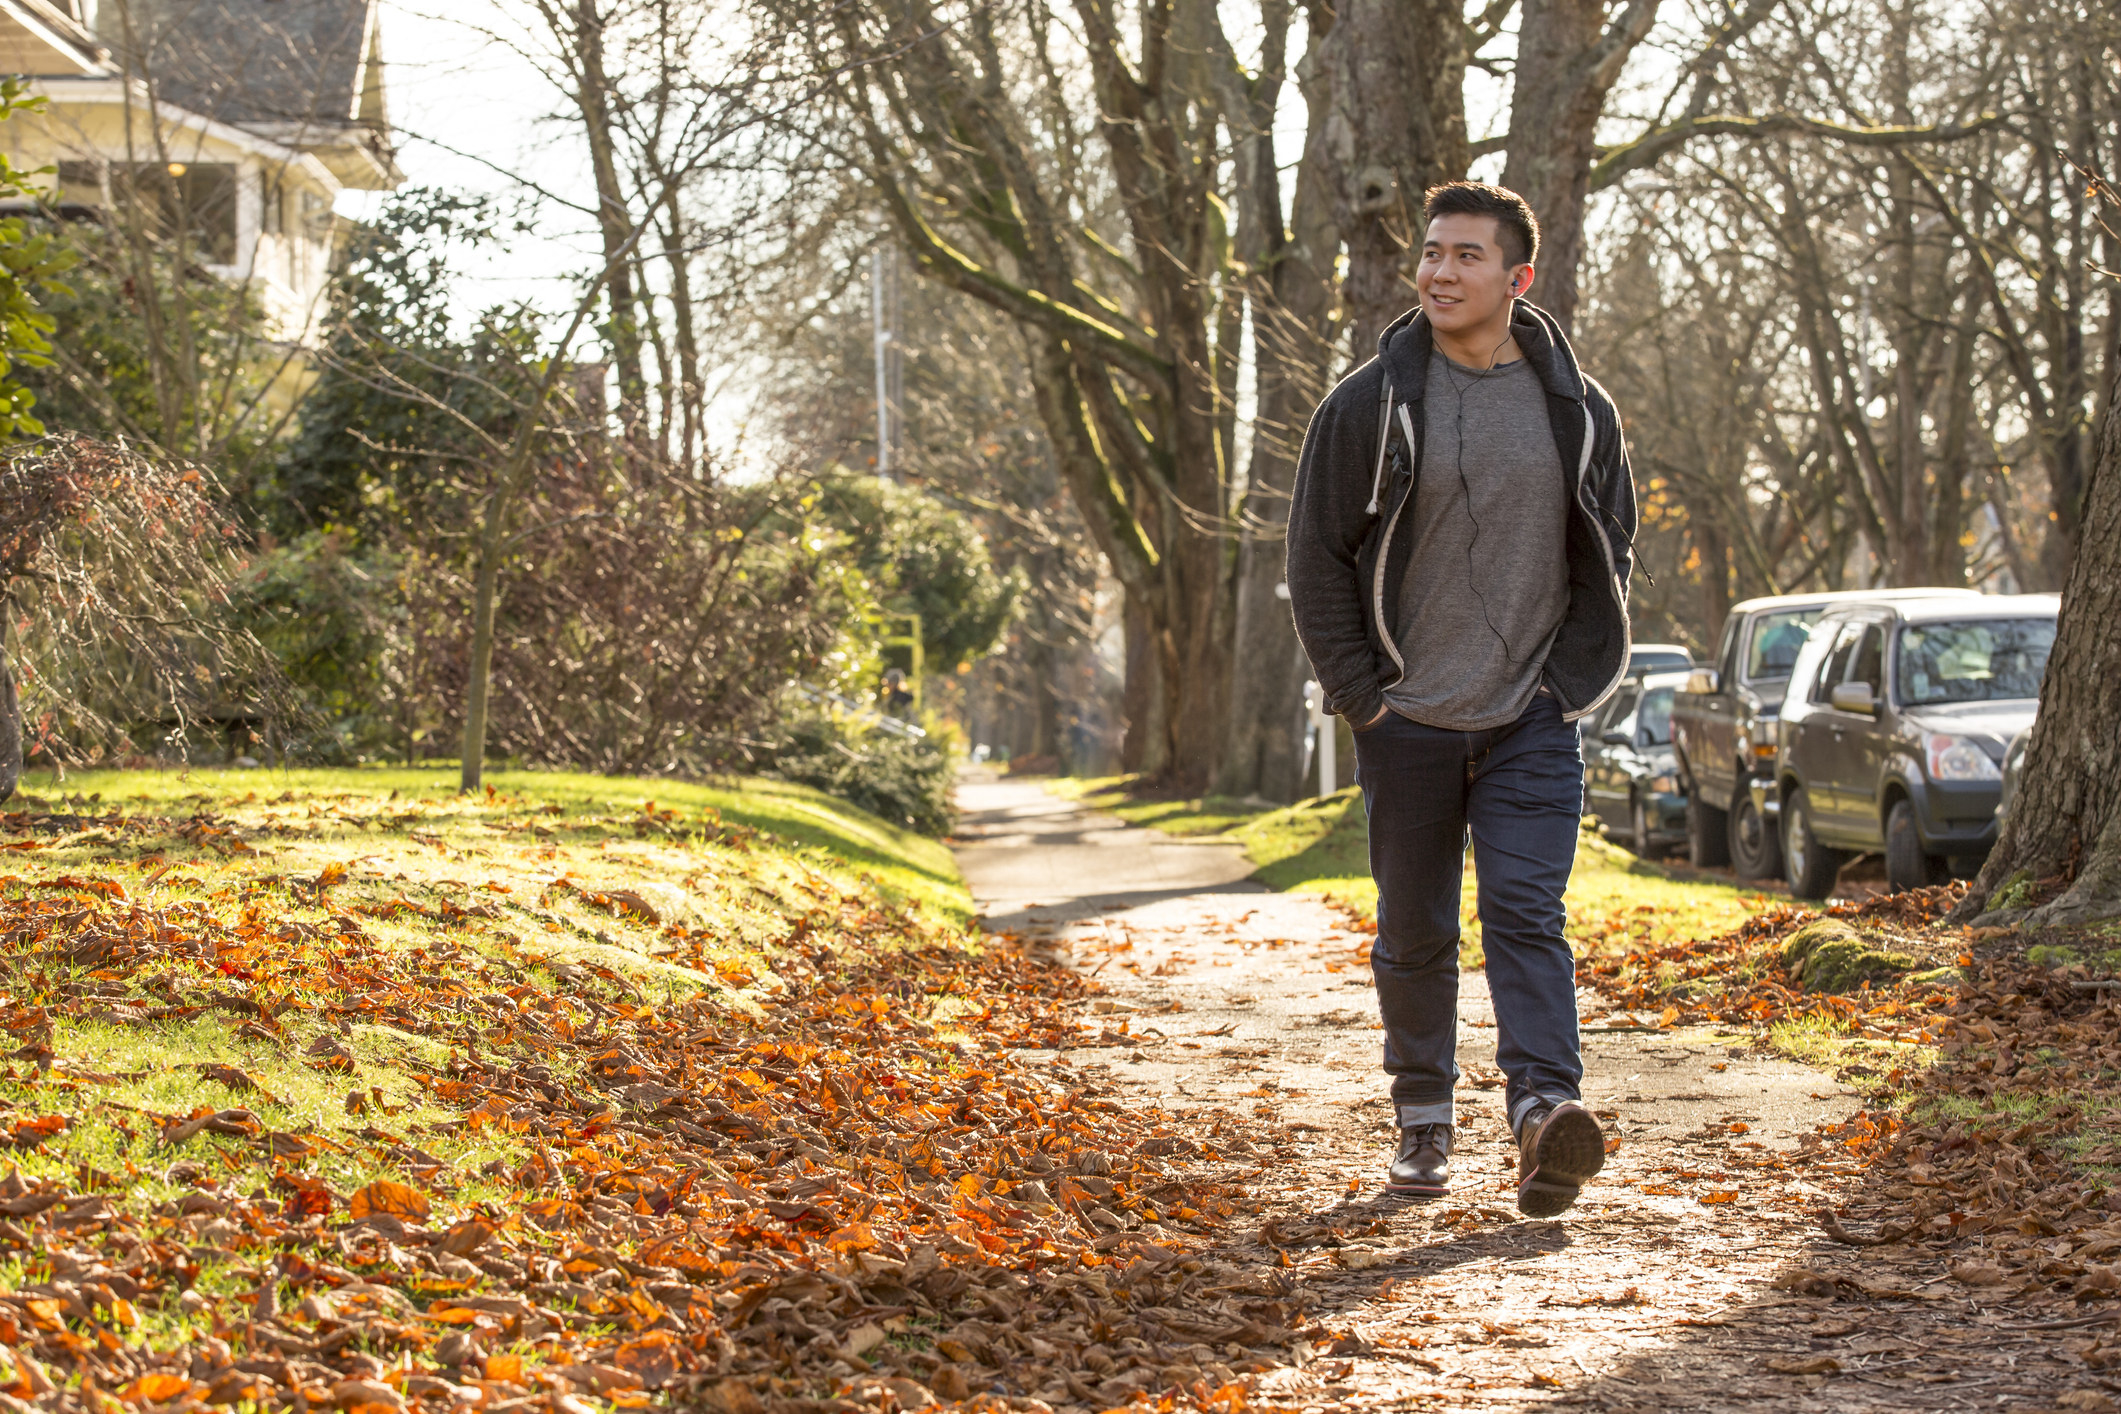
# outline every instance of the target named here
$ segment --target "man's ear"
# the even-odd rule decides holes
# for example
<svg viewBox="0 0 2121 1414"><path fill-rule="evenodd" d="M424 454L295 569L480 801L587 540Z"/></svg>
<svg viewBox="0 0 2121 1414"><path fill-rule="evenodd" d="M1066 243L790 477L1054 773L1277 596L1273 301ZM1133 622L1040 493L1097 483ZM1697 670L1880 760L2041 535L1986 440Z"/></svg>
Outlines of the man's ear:
<svg viewBox="0 0 2121 1414"><path fill-rule="evenodd" d="M1512 297L1523 297L1532 286L1536 273L1534 266L1528 263L1519 267L1512 277L1511 292Z"/></svg>

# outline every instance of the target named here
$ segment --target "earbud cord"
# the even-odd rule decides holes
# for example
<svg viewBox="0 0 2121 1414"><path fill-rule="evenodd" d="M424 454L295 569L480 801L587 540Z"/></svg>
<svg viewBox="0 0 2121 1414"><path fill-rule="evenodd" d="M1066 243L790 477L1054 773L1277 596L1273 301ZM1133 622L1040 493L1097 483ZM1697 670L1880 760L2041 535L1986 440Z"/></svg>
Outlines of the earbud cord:
<svg viewBox="0 0 2121 1414"><path fill-rule="evenodd" d="M1444 360L1447 380L1453 389L1455 398L1456 460L1467 515L1474 528L1474 534L1467 544L1468 585L1481 605L1484 620L1504 650L1506 663L1514 664L1520 661L1505 636L1493 622L1485 596L1478 587L1474 551L1483 529L1473 509L1473 497L1464 464L1465 439L1464 426L1464 392L1495 371L1495 358L1512 336L1507 330L1491 351L1487 368L1474 371L1474 377L1463 386L1458 383L1453 362L1447 355L1438 353Z"/></svg>

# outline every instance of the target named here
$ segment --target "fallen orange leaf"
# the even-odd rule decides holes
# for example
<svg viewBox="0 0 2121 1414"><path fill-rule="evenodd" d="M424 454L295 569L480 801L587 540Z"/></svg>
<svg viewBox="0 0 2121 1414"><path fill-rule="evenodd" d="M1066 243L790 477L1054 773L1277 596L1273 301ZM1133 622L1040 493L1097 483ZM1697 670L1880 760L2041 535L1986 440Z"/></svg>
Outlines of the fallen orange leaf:
<svg viewBox="0 0 2121 1414"><path fill-rule="evenodd" d="M378 1180L355 1192L348 1204L349 1215L356 1221L371 1216L388 1216L415 1221L425 1220L431 1211L429 1201L419 1191L406 1185L386 1180Z"/></svg>

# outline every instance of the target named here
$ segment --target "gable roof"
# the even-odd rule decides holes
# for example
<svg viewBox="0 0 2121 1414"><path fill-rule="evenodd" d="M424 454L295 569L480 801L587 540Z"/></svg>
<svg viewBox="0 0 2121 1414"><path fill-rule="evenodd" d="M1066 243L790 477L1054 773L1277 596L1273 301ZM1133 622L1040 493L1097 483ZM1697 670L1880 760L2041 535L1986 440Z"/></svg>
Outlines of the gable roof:
<svg viewBox="0 0 2121 1414"><path fill-rule="evenodd" d="M386 130L375 0L129 0L124 6L105 0L96 16L101 38L135 75L151 82L160 98L207 117L237 125L329 127L358 125Z"/></svg>
<svg viewBox="0 0 2121 1414"><path fill-rule="evenodd" d="M0 0L0 72L36 76L75 76L103 72L103 56L92 34L80 23L72 0Z"/></svg>

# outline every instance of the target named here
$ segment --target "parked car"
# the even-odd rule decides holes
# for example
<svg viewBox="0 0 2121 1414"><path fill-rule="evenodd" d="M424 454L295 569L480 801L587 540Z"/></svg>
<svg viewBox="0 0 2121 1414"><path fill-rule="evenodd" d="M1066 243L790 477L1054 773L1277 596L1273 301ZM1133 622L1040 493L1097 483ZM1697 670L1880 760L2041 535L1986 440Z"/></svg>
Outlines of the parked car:
<svg viewBox="0 0 2121 1414"><path fill-rule="evenodd" d="M1593 715L1585 746L1586 811L1602 820L1611 836L1625 838L1635 853L1648 855L1685 841L1685 797L1679 786L1671 742L1671 717L1675 695L1687 680L1687 672L1661 671L1625 680L1605 706Z"/></svg>
<svg viewBox="0 0 2121 1414"><path fill-rule="evenodd" d="M1691 652L1682 645L1648 643L1631 645L1626 676L1633 677L1649 672L1689 669L1695 665Z"/></svg>
<svg viewBox="0 0 2121 1414"><path fill-rule="evenodd" d="M1741 879L1764 879L1779 875L1783 860L1778 832L1751 797L1751 784L1773 780L1777 748L1776 724L1790 672L1818 617L1832 606L1858 601L1884 603L1903 597L1981 599L1975 591L1934 589L1815 593L1756 598L1740 602L1728 612L1712 662L1694 670L1673 709L1674 748L1680 782L1688 797L1688 851L1691 862L1702 868L1730 863Z"/></svg>
<svg viewBox="0 0 2121 1414"><path fill-rule="evenodd" d="M1799 898L1824 899L1849 856L1883 850L1889 884L1897 890L1931 884L1977 869L1995 840L2007 745L2031 724L2054 633L2058 599L2051 595L1909 598L1841 605L1821 615L1797 660L1781 710L1774 787L1755 786L1756 805L1780 819L1787 878Z"/></svg>
<svg viewBox="0 0 2121 1414"><path fill-rule="evenodd" d="M1624 679L1636 678L1648 672L1689 669L1695 664L1691 654L1682 644L1632 644ZM1579 735L1588 761L1592 749L1597 742L1597 724L1612 715L1604 707L1578 720Z"/></svg>

